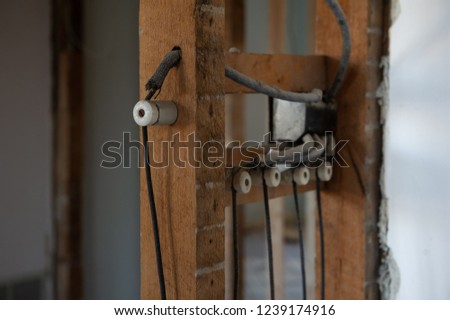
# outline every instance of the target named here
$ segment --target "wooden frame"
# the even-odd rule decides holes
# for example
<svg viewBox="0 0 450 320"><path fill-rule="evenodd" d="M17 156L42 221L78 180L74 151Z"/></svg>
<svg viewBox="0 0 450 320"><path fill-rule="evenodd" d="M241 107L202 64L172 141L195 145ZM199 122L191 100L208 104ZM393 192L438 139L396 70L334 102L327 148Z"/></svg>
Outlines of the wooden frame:
<svg viewBox="0 0 450 320"><path fill-rule="evenodd" d="M380 297L378 283L379 252L377 223L380 200L379 178L381 161L382 127L380 123L380 108L376 96L376 91L381 82L382 74L380 67L380 59L386 53L388 40L387 19L391 2L383 0L339 0L349 22L352 40L352 51L349 71L344 85L337 98L338 110L337 139L349 140L348 147L344 149L343 155L350 168L335 168L334 177L323 192L323 203L325 234L326 268L326 299L376 299ZM338 61L341 53L341 40L337 23L331 12L323 1L318 1L316 11L316 53L326 55ZM330 82L335 73L335 67L328 66L328 78Z"/></svg>
<svg viewBox="0 0 450 320"><path fill-rule="evenodd" d="M204 142L212 140L224 143L224 38L225 16L224 0L203 1L191 0L182 0L152 1L140 0L140 75L141 89L166 52L176 46L182 47L182 62L167 78L159 99L174 100L179 109L178 121L174 126L148 130L150 139L157 141L170 141L173 134L179 132L185 141L190 133L195 132L197 140ZM224 299L224 250L225 172L223 166L215 169L170 166L164 169L153 170L156 202L160 226L167 291L167 298L172 299ZM143 170L141 176L141 284L141 294L144 299L159 299L158 280L155 276L156 272L148 200L146 194L145 180ZM161 150L154 149L157 159L161 154ZM189 145L188 152L193 152L193 145ZM145 90L141 90L141 98L145 96Z"/></svg>
<svg viewBox="0 0 450 320"><path fill-rule="evenodd" d="M81 299L83 290L82 281L83 277L82 268L82 182L83 140L79 133L83 131L82 74L82 54L80 46L82 35L82 2L75 0L52 0L53 12L53 62L54 86L53 106L54 140L54 186L53 193L54 205L53 220L54 230L53 281L53 294L56 299Z"/></svg>
<svg viewBox="0 0 450 320"><path fill-rule="evenodd" d="M225 51L227 52L232 48L237 51L245 51L245 5L244 0L225 0ZM243 94L234 94L226 97L225 104L225 142L234 141L244 142L245 138L245 108L244 110L245 102ZM225 274L225 299L232 299L233 293L234 272L233 267L234 263L233 250L232 207L227 207L225 213L225 266L224 270ZM239 230L237 231L242 234L243 225L245 210L244 206L238 206L237 209ZM238 278L239 283L238 298L242 298L243 278L242 276ZM243 240L240 236L238 247L243 248ZM243 256L241 248L239 251L239 259L242 261ZM243 275L243 265L240 264L239 274ZM231 85L233 83L227 82Z"/></svg>
<svg viewBox="0 0 450 320"><path fill-rule="evenodd" d="M159 99L175 101L179 108L179 120L174 126L148 130L150 139L156 141L170 141L173 134L180 133L183 140L193 131L201 142L212 140L224 143L224 93L245 93L249 91L224 79L223 73L225 61L243 72L288 90L309 90L313 88L325 89L334 76L341 47L338 26L328 7L321 1L317 1L316 46L318 56L304 57L281 55L224 54L225 0L204 1L188 0L141 0L140 19L140 66L141 98L145 96L144 85L166 52L176 45L182 47L182 60L179 66L169 74ZM374 94L382 76L378 64L388 35L384 27L385 8L390 5L384 0L340 0L349 20L353 43L353 50L348 78L338 98L338 121L337 138L351 140L344 156L351 168L337 168L333 181L327 185L323 193L325 226L327 299L353 299L378 298L377 271L379 263L377 228L379 197L378 181L381 158L381 127L379 123L379 107ZM229 174L222 166L213 169L171 166L153 170L167 289L168 299L221 299L225 298L224 253L224 210L229 200L226 190L226 180ZM143 299L159 299L159 293L144 172L141 171L141 294ZM259 200L259 189L238 198L239 204ZM290 193L289 187L271 190L271 197L277 197ZM162 149L157 147L153 150L156 160L163 156ZM313 186L309 185L301 190L311 190ZM192 143L187 150L193 152Z"/></svg>

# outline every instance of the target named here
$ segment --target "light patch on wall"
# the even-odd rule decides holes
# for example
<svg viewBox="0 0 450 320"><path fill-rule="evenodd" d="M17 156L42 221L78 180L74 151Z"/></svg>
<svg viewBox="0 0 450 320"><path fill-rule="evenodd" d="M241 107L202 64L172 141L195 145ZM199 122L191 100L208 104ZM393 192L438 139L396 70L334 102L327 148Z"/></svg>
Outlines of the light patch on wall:
<svg viewBox="0 0 450 320"><path fill-rule="evenodd" d="M388 244L388 231L389 225L388 204L388 198L386 194L385 181L385 163L383 163L380 174L380 185L381 197L379 213L378 230L379 245L381 253L381 263L379 269L379 277L378 282L382 300L388 300L395 299L399 291L401 278L400 271L392 250ZM389 106L389 89L390 91L389 75L390 65L389 56L385 56L381 58L380 67L383 72L383 78L377 90L376 94L381 110L380 122L383 127L383 140L385 140L388 133L386 125L384 126ZM398 0L393 0L391 4L391 27L400 14L400 4ZM383 147L386 145L383 141Z"/></svg>

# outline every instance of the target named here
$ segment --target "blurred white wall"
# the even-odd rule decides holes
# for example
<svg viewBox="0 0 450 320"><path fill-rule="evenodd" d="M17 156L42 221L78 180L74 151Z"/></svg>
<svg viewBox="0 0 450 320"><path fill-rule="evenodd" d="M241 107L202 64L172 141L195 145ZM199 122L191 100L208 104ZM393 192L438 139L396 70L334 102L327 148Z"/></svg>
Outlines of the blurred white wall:
<svg viewBox="0 0 450 320"><path fill-rule="evenodd" d="M51 121L51 89L50 0L18 0L16 1L0 1L0 143L1 147L0 154L0 284L6 284L31 277L43 278L45 274L48 280L50 274L51 228L52 134ZM50 291L46 290L44 297L50 297Z"/></svg>
<svg viewBox="0 0 450 320"><path fill-rule="evenodd" d="M131 132L133 140L139 140L138 129L132 118L132 108L139 98L138 9L140 1L106 0L88 1L84 0L84 42L83 46L84 62L84 100L85 114L84 187L83 223L84 293L86 299L138 299L140 295L140 259L139 194L139 171L137 165L137 150L131 151L133 155L130 168L105 169L100 167L102 156L101 146L109 140L122 141L123 132Z"/></svg>
<svg viewBox="0 0 450 320"><path fill-rule="evenodd" d="M449 136L450 110L450 0L401 0L401 15L391 29L391 79L390 106L388 114L385 151L386 185L390 223L388 238L401 272L401 284L398 299L450 299L450 140Z"/></svg>

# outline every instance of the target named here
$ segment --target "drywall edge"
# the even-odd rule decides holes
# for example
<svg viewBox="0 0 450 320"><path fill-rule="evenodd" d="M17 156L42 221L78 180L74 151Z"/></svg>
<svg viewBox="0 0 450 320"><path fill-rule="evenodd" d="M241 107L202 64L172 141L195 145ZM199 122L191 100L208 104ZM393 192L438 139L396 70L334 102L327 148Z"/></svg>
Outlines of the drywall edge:
<svg viewBox="0 0 450 320"><path fill-rule="evenodd" d="M386 194L385 181L385 164L383 160L380 175L380 182L381 198L379 211L378 232L378 236L381 255L381 263L379 269L379 277L378 282L382 300L388 300L395 299L399 291L401 278L400 271L392 250L388 244L389 215L388 210L388 198ZM386 143L386 138L388 134L388 129L385 125L387 112L389 107L389 97L390 85L389 81L390 61L390 56L383 56L380 62L380 67L383 73L383 78L377 90L376 94L381 111L380 121L383 128L383 154L384 154ZM401 11L399 0L391 0L391 7L390 28L393 25L399 16Z"/></svg>

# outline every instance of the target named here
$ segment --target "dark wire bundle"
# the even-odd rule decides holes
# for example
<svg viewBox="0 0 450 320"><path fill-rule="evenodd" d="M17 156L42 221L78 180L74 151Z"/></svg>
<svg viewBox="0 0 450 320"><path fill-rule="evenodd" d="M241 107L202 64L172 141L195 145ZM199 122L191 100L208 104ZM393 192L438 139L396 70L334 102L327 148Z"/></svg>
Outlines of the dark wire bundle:
<svg viewBox="0 0 450 320"><path fill-rule="evenodd" d="M325 1L335 16L338 22L343 40L342 53L337 73L331 86L324 97L320 94L316 92L304 93L300 93L285 91L249 77L228 66L225 69L225 75L232 80L257 92L267 95L271 97L290 101L308 103L321 101L330 102L334 99L342 84L349 64L351 49L351 38L349 26L346 16L337 0L325 0ZM321 299L325 299L325 270L324 233L322 211L320 192L320 180L316 172L316 189L321 255ZM273 274L272 247L270 225L270 213L268 203L267 187L263 178L264 199L266 218L266 234L268 246L270 279L271 289L271 298L273 299L274 295L273 288ZM299 206L296 191L296 185L293 180L294 193L299 234L299 240L301 260L301 266L303 289L303 298L306 299L306 284L304 258L304 253Z"/></svg>

